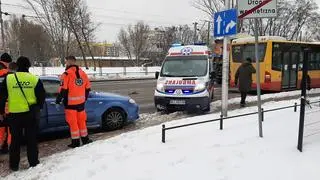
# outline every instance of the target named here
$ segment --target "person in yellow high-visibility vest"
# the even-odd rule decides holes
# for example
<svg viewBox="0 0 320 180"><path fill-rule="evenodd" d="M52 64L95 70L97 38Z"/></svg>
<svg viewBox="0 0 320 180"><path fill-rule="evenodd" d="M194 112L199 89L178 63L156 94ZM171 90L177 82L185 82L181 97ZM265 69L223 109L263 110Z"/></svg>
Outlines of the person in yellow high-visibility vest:
<svg viewBox="0 0 320 180"><path fill-rule="evenodd" d="M20 154L20 150L22 135L24 129L27 140L27 155L30 166L33 167L39 164L38 153L38 145L37 138L38 126L40 119L40 109L42 108L45 101L45 91L42 83L38 77L29 73L29 68L31 64L28 58L24 57L18 57L17 64L18 68L16 73L10 74L6 76L0 88L0 120L2 120L5 113L5 105L7 100L8 106L9 116L7 120L10 128L12 138L9 150L9 162L11 170L16 171L19 169Z"/></svg>

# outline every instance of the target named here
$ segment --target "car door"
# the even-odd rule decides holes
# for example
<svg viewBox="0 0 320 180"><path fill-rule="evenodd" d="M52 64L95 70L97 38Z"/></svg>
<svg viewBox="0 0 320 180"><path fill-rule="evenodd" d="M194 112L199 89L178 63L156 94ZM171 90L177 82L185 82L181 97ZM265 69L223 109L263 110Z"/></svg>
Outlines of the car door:
<svg viewBox="0 0 320 180"><path fill-rule="evenodd" d="M44 79L46 80L42 80L44 87L46 91L46 97L47 117L47 124L49 128L65 126L67 125L65 120L64 107L65 106L61 105L57 109L56 106L55 101L58 94L58 90L60 85L60 81L56 80Z"/></svg>
<svg viewBox="0 0 320 180"><path fill-rule="evenodd" d="M95 109L100 108L99 105L98 99L94 98L93 99L90 95L85 105L85 109L87 114L87 120L90 124L90 122L94 122L96 117L95 110Z"/></svg>

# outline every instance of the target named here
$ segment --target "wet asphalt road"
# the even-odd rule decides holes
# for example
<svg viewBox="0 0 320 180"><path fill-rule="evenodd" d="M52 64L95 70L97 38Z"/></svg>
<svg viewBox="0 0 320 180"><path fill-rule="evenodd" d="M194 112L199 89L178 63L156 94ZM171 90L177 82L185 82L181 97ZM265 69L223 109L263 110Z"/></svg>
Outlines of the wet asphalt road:
<svg viewBox="0 0 320 180"><path fill-rule="evenodd" d="M154 79L148 79L146 80L137 80L115 81L106 81L92 82L92 89L96 91L101 91L115 93L122 95L129 96L132 98L139 104L140 108L140 113L151 113L156 112L156 110L154 106L154 99L153 101L154 90L156 86L156 80ZM221 85L216 85L215 91L215 95L214 100L221 100ZM239 97L239 93L235 92L229 92L229 98Z"/></svg>

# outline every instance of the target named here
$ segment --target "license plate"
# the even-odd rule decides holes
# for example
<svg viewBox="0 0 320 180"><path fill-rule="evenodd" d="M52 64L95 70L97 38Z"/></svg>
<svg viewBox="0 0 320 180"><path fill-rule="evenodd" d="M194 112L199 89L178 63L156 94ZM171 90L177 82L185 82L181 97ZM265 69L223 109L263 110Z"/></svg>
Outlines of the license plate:
<svg viewBox="0 0 320 180"><path fill-rule="evenodd" d="M185 100L170 100L170 104L177 105L185 105Z"/></svg>

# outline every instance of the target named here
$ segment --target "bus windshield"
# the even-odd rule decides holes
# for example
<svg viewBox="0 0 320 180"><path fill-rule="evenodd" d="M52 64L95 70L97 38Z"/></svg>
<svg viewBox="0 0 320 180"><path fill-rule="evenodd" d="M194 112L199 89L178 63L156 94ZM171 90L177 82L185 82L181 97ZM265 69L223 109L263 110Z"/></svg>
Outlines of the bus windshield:
<svg viewBox="0 0 320 180"><path fill-rule="evenodd" d="M164 77L199 77L204 76L207 74L208 60L207 56L176 56L172 57L167 57L164 62L162 68L161 73L160 75Z"/></svg>

